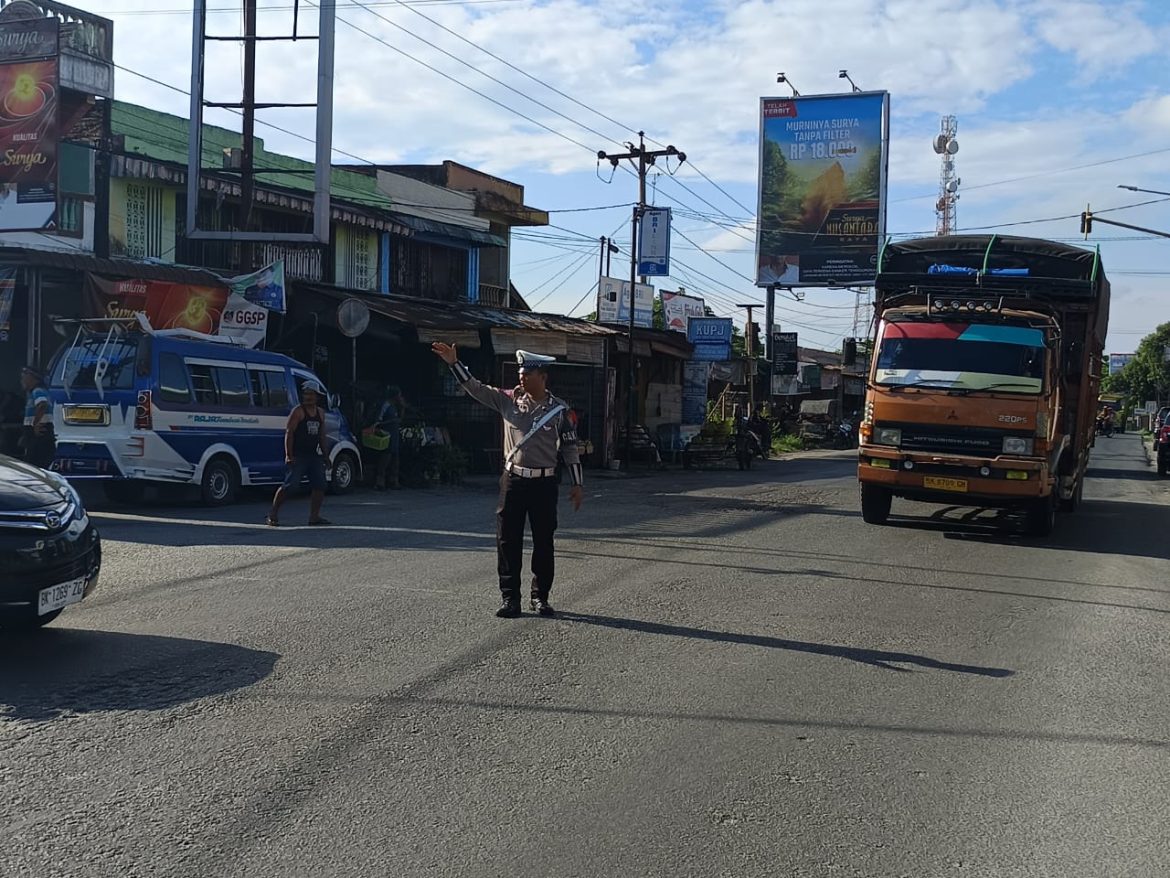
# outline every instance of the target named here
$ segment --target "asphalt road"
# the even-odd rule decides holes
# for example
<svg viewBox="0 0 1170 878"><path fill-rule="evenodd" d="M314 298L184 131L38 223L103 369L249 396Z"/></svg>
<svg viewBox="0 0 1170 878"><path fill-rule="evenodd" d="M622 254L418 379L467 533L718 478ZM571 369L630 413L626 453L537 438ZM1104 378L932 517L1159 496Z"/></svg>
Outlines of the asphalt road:
<svg viewBox="0 0 1170 878"><path fill-rule="evenodd" d="M1104 878L1170 875L1170 584L1170 490L1153 475L1135 436L1099 440L1085 506L1046 541L1021 539L1002 515L897 503L892 526L868 527L860 520L849 454L768 463L750 473L672 473L622 481L594 479L580 515L562 508L556 619L495 620L492 493L482 490L360 494L326 505L338 527L264 529L262 501L219 512L160 504L135 515L96 511L108 547L102 588L37 638L0 641L0 876L843 876ZM304 520L304 504L287 508L286 523Z"/></svg>

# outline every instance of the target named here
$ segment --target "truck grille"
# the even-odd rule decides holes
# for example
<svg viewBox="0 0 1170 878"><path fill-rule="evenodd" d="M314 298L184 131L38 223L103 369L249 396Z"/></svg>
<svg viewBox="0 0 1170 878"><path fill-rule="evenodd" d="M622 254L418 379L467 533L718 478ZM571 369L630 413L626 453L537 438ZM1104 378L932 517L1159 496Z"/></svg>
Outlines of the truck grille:
<svg viewBox="0 0 1170 878"><path fill-rule="evenodd" d="M901 449L911 451L940 452L983 457L994 457L1001 454L1004 436L1019 435L1030 436L1031 434L991 429L966 428L962 429L940 427L932 425L901 425L902 433Z"/></svg>

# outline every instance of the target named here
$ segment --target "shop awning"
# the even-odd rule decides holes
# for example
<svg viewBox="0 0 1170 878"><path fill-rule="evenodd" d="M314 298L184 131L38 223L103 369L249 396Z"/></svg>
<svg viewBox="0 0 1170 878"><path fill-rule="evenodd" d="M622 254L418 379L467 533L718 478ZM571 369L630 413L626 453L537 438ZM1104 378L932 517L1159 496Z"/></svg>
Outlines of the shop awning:
<svg viewBox="0 0 1170 878"><path fill-rule="evenodd" d="M503 238L489 233L454 225L403 214L396 215L396 221L409 228L416 233L436 235L470 243L479 246L507 247L507 243Z"/></svg>
<svg viewBox="0 0 1170 878"><path fill-rule="evenodd" d="M338 304L346 299L355 298L365 303L374 314L414 328L421 342L446 341L465 346L479 345L479 332L486 329L492 332L493 346L510 354L517 349L529 349L557 356L569 356L571 338L582 343L571 352L581 354L580 362L599 362L605 340L619 334L614 330L589 322L557 315L550 315L463 303L381 295L324 285L293 282L289 296L290 308L296 310L298 297L307 294Z"/></svg>

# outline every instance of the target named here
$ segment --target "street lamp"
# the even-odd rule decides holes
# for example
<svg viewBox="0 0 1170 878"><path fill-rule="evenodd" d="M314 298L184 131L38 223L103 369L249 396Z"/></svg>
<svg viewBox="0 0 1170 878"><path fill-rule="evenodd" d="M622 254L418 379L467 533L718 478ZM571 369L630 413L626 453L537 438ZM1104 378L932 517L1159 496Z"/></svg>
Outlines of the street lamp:
<svg viewBox="0 0 1170 878"><path fill-rule="evenodd" d="M1128 185L1118 185L1119 188L1135 192L1161 195L1166 196L1170 196L1170 192L1156 190L1152 190Z"/></svg>

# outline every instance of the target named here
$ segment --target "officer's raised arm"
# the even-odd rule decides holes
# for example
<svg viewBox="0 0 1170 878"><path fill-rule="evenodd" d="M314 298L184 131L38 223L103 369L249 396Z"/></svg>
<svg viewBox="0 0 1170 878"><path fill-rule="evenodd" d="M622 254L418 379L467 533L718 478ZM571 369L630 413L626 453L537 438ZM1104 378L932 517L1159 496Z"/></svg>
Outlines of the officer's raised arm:
<svg viewBox="0 0 1170 878"><path fill-rule="evenodd" d="M504 412L512 406L512 398L503 391L478 381L458 359L455 346L436 341L432 346L432 351L448 365L464 390L473 398L483 404L499 412Z"/></svg>

